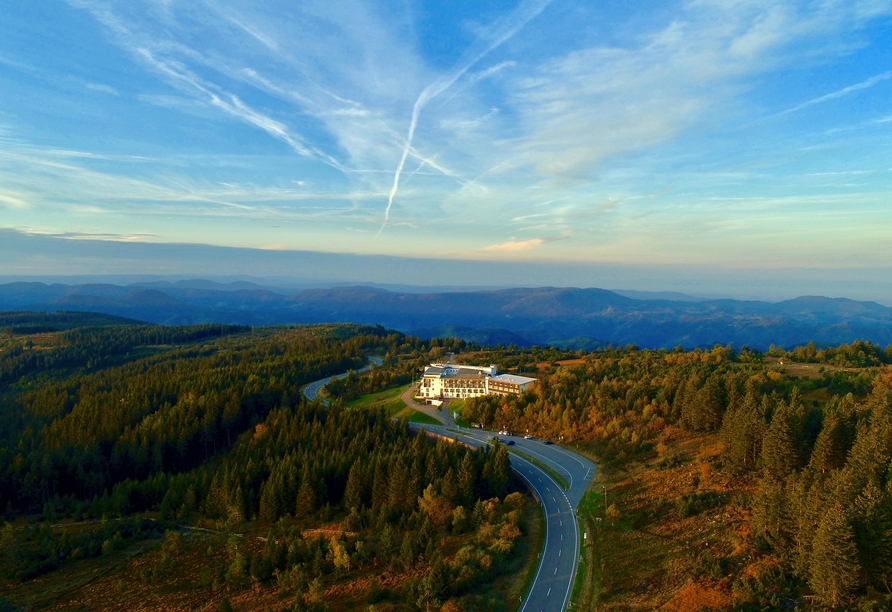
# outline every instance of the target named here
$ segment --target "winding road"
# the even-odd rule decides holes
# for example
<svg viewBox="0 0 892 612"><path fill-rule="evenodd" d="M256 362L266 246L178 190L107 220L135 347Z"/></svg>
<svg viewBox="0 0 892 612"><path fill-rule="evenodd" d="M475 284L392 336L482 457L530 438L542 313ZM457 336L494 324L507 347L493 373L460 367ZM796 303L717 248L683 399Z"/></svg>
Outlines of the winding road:
<svg viewBox="0 0 892 612"><path fill-rule="evenodd" d="M312 401L318 398L319 390L333 380L346 378L350 372L345 373L329 377L310 383L304 387L303 392L306 398ZM381 357L369 356L368 360L370 364L362 368L354 371L360 373L370 370L372 366L380 366L383 361ZM322 399L323 403L326 405L328 404L327 400Z"/></svg>
<svg viewBox="0 0 892 612"><path fill-rule="evenodd" d="M561 612L567 609L579 558L579 549L582 538L575 515L575 510L583 496L596 469L595 464L586 458L559 446L512 436L514 443L509 449L519 451L562 475L571 487L566 491L541 468L517 454L511 453L511 468L529 485L542 505L546 520L546 535L535 578L519 612ZM409 390L403 397L405 403L446 424L440 426L424 425L426 431L476 447L487 444L493 436L493 432L457 427L448 409L440 411L432 407L415 403ZM309 384L304 391L308 399L316 399L318 392L331 378ZM421 429L421 424L409 423L412 428Z"/></svg>

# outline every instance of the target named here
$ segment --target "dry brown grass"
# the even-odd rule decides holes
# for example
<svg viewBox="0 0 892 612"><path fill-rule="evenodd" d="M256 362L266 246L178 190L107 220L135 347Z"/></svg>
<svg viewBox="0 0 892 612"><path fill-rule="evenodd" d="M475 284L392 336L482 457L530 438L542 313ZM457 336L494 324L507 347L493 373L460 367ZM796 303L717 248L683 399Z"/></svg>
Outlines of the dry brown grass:
<svg viewBox="0 0 892 612"><path fill-rule="evenodd" d="M182 552L175 567L158 582L148 582L142 579L143 570L154 567L161 559L156 540L136 542L101 557L68 563L58 570L19 585L5 585L2 592L17 604L33 610L119 612L134 610L146 612L216 610L222 596L227 595L235 612L262 611L268 607L276 612L293 603L293 593L281 599L275 578L268 584L255 584L244 590L229 593L225 587L212 585L218 567L225 567L229 561L224 535L194 530L184 535ZM424 573L423 567L407 571L368 566L339 580L329 575L325 581L324 597L333 612L367 609L365 599L370 580L373 576L380 586L397 594L407 580L420 578ZM529 503L526 511L529 533L518 541L519 553L525 556L515 572L500 577L483 587L490 595L508 602L516 602L524 590L531 568L535 569L544 523L536 505ZM253 524L243 540L255 555L261 552L271 524ZM472 536L467 534L443 537L438 548L446 558L452 555ZM303 533L304 537L329 537L343 534L342 526L334 523ZM383 601L376 604L378 611L387 612L396 607L395 603Z"/></svg>
<svg viewBox="0 0 892 612"><path fill-rule="evenodd" d="M629 463L626 470L602 476L602 483L608 486L608 503L617 503L621 516L619 525L602 527L599 540L602 548L601 589L597 610L671 610L726 609L731 606L731 579L725 575L716 576L703 569L701 559L724 559L728 573L745 571L747 560L753 552L747 542L748 513L733 502L737 495L754 491L752 481L749 477L733 478L716 466L723 446L717 435L697 436L669 427L664 435L664 452L660 458L641 463ZM721 500L715 507L704 509L684 518L680 516L675 502L681 497L692 495Z"/></svg>

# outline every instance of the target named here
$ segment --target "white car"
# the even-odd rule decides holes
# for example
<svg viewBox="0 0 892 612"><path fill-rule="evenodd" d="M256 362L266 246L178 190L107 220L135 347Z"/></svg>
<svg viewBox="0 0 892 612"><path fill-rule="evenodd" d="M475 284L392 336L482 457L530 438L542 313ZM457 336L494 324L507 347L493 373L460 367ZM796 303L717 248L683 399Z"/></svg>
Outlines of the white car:
<svg viewBox="0 0 892 612"><path fill-rule="evenodd" d="M508 435L508 431L503 429L498 431L498 435Z"/></svg>
<svg viewBox="0 0 892 612"><path fill-rule="evenodd" d="M528 434L524 436L524 439L530 440L533 439L533 435L529 434Z"/></svg>

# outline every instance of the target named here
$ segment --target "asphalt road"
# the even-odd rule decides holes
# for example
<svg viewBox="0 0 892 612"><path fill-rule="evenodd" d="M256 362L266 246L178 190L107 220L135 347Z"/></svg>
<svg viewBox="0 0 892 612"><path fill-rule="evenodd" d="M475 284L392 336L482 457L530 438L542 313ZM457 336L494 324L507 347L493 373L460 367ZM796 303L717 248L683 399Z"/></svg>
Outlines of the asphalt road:
<svg viewBox="0 0 892 612"><path fill-rule="evenodd" d="M317 399L318 395L320 389L333 380L338 379L346 378L348 373L341 374L310 383L303 390L304 395L311 401ZM361 373L369 370L372 365L379 366L382 364L382 358L371 356L368 359L370 364L356 371L356 373ZM327 400L322 401L327 405Z"/></svg>
<svg viewBox="0 0 892 612"><path fill-rule="evenodd" d="M596 470L595 464L583 457L557 445L547 445L541 440L526 440L519 436L510 436L515 443L509 449L517 449L561 474L571 487L566 491L542 469L516 454L511 453L511 464L514 471L530 485L543 507L546 520L546 535L536 577L519 612L561 612L567 609L579 558L580 542L582 538L574 512ZM493 432L457 427L447 408L439 412L434 407L415 404L410 397L405 402L447 424L440 426L424 425L424 430L477 447L487 443ZM333 379L347 376L343 374L312 383L303 390L308 399L316 399L319 389ZM420 429L423 425L410 423L411 428ZM375 364L380 365L380 358L370 358Z"/></svg>
<svg viewBox="0 0 892 612"><path fill-rule="evenodd" d="M546 520L546 536L536 576L520 612L559 612L567 609L578 562L581 536L575 514L575 510L595 472L595 465L587 459L556 445L546 445L540 440L527 440L513 436L514 445L508 449L517 449L560 473L572 485L566 492L542 469L515 454L511 455L512 469L531 486L543 507ZM476 429L425 425L426 430L476 446L486 443L493 433Z"/></svg>

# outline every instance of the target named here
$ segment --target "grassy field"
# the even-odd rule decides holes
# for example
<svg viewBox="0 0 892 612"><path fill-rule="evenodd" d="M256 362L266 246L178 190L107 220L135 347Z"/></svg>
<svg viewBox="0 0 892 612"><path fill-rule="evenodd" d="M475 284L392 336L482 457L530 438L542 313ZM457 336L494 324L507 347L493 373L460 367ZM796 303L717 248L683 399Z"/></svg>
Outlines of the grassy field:
<svg viewBox="0 0 892 612"><path fill-rule="evenodd" d="M406 405L400 397L408 388L408 384L374 393L365 395L347 404L347 408L385 408L390 415L396 418L407 418L410 422L433 425L442 425L442 422L424 413L418 411Z"/></svg>
<svg viewBox="0 0 892 612"><path fill-rule="evenodd" d="M467 428L471 427L470 423L463 419L462 416L463 409L466 403L466 399L453 399L448 402L447 409L452 413L458 413L459 416L454 418L455 423L460 427Z"/></svg>
<svg viewBox="0 0 892 612"><path fill-rule="evenodd" d="M394 411L398 408L402 409L405 405L400 398L400 395L407 390L408 385L404 385L382 391L361 396L357 399L347 403L347 408L376 408L383 407L390 411Z"/></svg>
<svg viewBox="0 0 892 612"><path fill-rule="evenodd" d="M749 511L736 501L752 494L752 484L747 477L733 478L715 468L722 445L716 435L697 436L673 429L671 442L663 456L643 462L629 462L622 471L601 472L580 506L580 519L591 541L586 543L574 593L575 609L618 611L662 609L681 612L726 609L731 606L731 579L727 576L733 569L743 574L756 570L746 566L752 562L752 552L746 544L745 517ZM702 508L680 516L677 506L682 497L704 500ZM602 486L607 490L607 505L615 507L612 519L606 519Z"/></svg>
<svg viewBox="0 0 892 612"><path fill-rule="evenodd" d="M396 418L408 418L409 422L432 425L443 425L444 423L429 415L416 410L410 407L403 405L402 410L392 414Z"/></svg>

